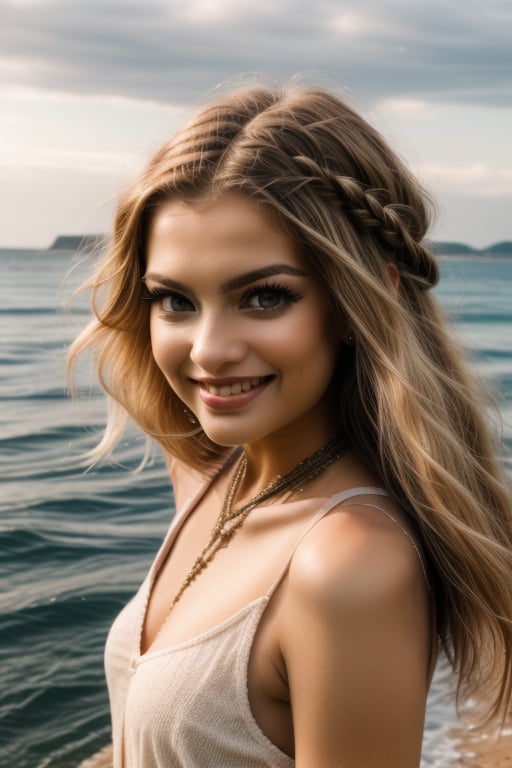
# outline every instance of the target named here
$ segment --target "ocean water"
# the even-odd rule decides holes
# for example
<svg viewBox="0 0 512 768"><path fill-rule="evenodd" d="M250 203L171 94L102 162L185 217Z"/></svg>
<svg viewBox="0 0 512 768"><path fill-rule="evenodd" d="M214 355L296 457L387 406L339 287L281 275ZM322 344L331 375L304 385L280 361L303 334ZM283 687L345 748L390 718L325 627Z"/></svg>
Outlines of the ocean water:
<svg viewBox="0 0 512 768"><path fill-rule="evenodd" d="M80 464L84 451L94 444L104 419L104 403L94 387L82 387L78 402L71 401L66 392L64 368L67 345L88 318L88 308L81 298L69 313L59 308L87 271L88 259L69 252L0 250L0 581L0 768L74 768L109 742L109 716L102 657L104 642L110 623L141 582L173 515L173 497L163 462L157 453L141 474L134 474L145 446L135 432L129 432L116 454L117 464L84 471ZM442 262L442 281L436 291L480 371L494 386L500 402L505 443L512 446L512 260L455 260ZM455 722L450 671L440 663L429 700L422 767L452 768L463 765L450 732Z"/></svg>

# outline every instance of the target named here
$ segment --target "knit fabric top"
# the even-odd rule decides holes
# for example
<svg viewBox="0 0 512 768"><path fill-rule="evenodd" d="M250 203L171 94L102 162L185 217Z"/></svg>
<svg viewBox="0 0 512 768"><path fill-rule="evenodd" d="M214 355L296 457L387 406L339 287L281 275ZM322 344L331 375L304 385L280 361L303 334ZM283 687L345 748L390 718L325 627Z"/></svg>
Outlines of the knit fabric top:
<svg viewBox="0 0 512 768"><path fill-rule="evenodd" d="M105 659L112 717L114 768L249 768L293 768L294 760L275 746L260 729L252 714L248 694L248 664L253 641L262 615L274 592L287 570L295 548L268 592L249 603L222 623L186 641L140 655L142 630L148 601L155 578L169 551L181 525L203 494L204 488L189 499L175 519L148 575L136 595L115 620L107 640ZM387 495L382 488L359 487L317 501L317 508L299 539L297 546L317 522L332 509L359 495Z"/></svg>

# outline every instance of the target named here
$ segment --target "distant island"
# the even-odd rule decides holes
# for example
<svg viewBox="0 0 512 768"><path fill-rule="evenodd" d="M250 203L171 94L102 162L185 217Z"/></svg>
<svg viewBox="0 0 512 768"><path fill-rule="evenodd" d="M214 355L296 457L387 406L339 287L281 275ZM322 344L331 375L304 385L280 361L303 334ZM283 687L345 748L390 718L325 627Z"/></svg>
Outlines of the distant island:
<svg viewBox="0 0 512 768"><path fill-rule="evenodd" d="M429 244L432 250L439 256L512 256L512 241L501 241L492 245L479 249L473 247L463 243L447 241L430 241Z"/></svg>
<svg viewBox="0 0 512 768"><path fill-rule="evenodd" d="M82 250L92 250L98 246L101 242L105 240L105 236L100 234L92 234L88 235L59 235L56 238L47 250L71 250L75 251L79 249Z"/></svg>
<svg viewBox="0 0 512 768"><path fill-rule="evenodd" d="M477 249L464 243L448 241L429 241L429 245L436 254L441 257L445 256L490 257L512 256L512 241L502 241L481 249ZM53 242L48 250L71 250L75 251L79 249L86 251L94 249L107 239L105 235L97 234L92 234L88 235L59 235Z"/></svg>

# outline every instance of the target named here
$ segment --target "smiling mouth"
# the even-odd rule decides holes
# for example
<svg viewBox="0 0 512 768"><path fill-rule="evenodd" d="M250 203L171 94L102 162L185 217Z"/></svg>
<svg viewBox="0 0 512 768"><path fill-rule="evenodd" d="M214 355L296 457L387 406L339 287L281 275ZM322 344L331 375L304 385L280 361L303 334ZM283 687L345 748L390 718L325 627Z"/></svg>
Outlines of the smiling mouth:
<svg viewBox="0 0 512 768"><path fill-rule="evenodd" d="M247 392L270 380L272 376L266 376L264 377L256 377L218 386L204 382L199 382L201 387L205 389L209 394L218 396L227 397Z"/></svg>

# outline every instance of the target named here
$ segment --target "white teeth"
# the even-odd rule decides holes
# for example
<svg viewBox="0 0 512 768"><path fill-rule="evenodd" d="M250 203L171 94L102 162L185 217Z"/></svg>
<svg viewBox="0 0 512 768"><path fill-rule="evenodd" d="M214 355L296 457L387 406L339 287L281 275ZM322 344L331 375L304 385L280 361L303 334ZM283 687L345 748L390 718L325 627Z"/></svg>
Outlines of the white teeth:
<svg viewBox="0 0 512 768"><path fill-rule="evenodd" d="M206 384L204 385L208 392L213 395L219 395L223 397L240 394L242 392L247 392L261 383L262 379L258 377L249 380L245 380L242 382L237 382L229 385L225 385L218 387L211 384Z"/></svg>

